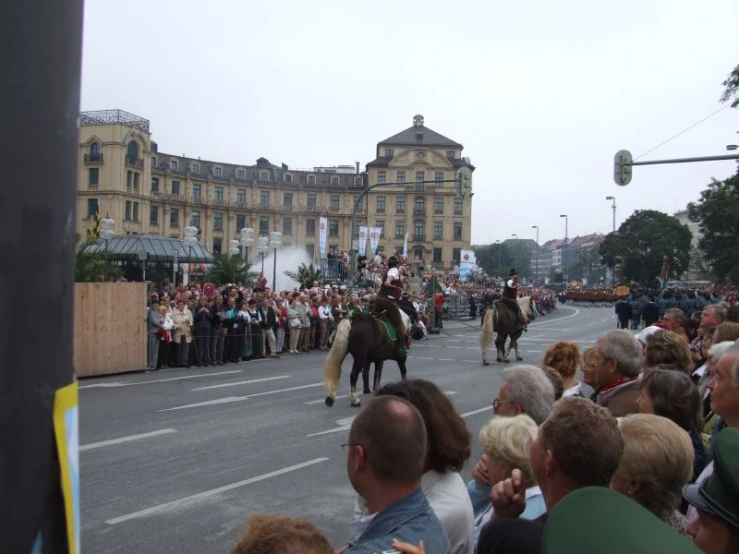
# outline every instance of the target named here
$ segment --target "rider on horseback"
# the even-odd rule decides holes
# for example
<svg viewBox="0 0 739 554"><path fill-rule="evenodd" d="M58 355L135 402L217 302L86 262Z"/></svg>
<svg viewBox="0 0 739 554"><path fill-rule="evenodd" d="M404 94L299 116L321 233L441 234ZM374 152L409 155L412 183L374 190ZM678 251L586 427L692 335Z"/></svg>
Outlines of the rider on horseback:
<svg viewBox="0 0 739 554"><path fill-rule="evenodd" d="M406 344L406 335L399 309L395 302L400 296L402 289L402 281L400 280L399 261L397 257L391 256L388 260L388 269L383 276L381 287L377 295L371 312L376 315L385 311L390 322L395 328L397 340L397 354L404 357L407 353Z"/></svg>
<svg viewBox="0 0 739 554"><path fill-rule="evenodd" d="M520 307L517 301L518 293L517 287L518 279L518 272L514 269L509 270L509 279L505 281L502 297L502 301L514 312L516 319L517 329L522 330L520 329L526 330L526 324Z"/></svg>

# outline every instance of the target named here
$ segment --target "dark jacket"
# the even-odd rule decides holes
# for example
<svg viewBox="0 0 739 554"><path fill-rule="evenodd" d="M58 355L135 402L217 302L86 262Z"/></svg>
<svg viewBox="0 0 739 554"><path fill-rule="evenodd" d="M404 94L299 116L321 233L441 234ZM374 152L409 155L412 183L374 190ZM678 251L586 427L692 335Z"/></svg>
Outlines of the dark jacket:
<svg viewBox="0 0 739 554"><path fill-rule="evenodd" d="M659 319L659 309L657 305L653 302L649 302L644 306L642 314L645 326L650 326Z"/></svg>
<svg viewBox="0 0 739 554"><path fill-rule="evenodd" d="M266 329L271 329L276 332L277 331L278 323L276 313L273 307L270 306L266 311L261 307L257 310L262 313L263 327Z"/></svg>

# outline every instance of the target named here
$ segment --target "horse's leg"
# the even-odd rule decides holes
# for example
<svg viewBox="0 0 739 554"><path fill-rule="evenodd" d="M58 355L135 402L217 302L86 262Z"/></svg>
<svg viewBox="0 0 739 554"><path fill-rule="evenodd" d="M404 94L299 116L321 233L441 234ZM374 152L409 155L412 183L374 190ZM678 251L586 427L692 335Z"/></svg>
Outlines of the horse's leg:
<svg viewBox="0 0 739 554"><path fill-rule="evenodd" d="M510 354L511 344L512 343L508 342L508 346L506 346L506 338L509 342L511 338L511 336L506 335L503 342L503 362L506 363L510 363L509 356Z"/></svg>
<svg viewBox="0 0 739 554"><path fill-rule="evenodd" d="M511 345L515 351L516 360L519 361L523 361L523 358L519 352L517 340L520 338L520 333L517 333L517 334L513 336L511 341Z"/></svg>
<svg viewBox="0 0 739 554"><path fill-rule="evenodd" d="M380 362L375 362L375 366L373 384L373 392L380 388L384 363L383 361L378 361Z"/></svg>
<svg viewBox="0 0 739 554"><path fill-rule="evenodd" d="M401 380L406 380L407 378L407 370L406 365L407 357L404 356L397 361L398 366L400 370L401 378Z"/></svg>
<svg viewBox="0 0 739 554"><path fill-rule="evenodd" d="M496 361L501 364L503 361L504 348L505 344L506 336L499 332L495 341L496 351L497 356Z"/></svg>
<svg viewBox="0 0 739 554"><path fill-rule="evenodd" d="M355 407L359 407L361 404L357 390L357 383L359 376L365 366L364 357L365 356L355 355L350 376L350 406Z"/></svg>
<svg viewBox="0 0 739 554"><path fill-rule="evenodd" d="M369 373L371 362L367 361L362 369L363 393L364 394L370 394L371 392L369 385Z"/></svg>

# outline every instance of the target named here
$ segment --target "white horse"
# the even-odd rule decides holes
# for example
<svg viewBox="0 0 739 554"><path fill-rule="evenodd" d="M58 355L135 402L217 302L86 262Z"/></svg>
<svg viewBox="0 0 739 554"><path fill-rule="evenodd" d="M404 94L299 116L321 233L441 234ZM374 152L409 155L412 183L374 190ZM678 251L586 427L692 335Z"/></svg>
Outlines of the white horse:
<svg viewBox="0 0 739 554"><path fill-rule="evenodd" d="M490 307L485 312L480 339L482 354L482 365L488 365L487 352L493 341L493 333L498 333L495 342L497 353L496 362L509 363L509 356L511 349L515 349L516 361L522 361L523 359L519 352L517 342L523 331L518 328L515 318L505 303L501 301ZM532 321L535 316L531 303L531 296L525 296L517 299L518 304L525 319L525 323ZM510 344L505 348L506 339L510 337Z"/></svg>

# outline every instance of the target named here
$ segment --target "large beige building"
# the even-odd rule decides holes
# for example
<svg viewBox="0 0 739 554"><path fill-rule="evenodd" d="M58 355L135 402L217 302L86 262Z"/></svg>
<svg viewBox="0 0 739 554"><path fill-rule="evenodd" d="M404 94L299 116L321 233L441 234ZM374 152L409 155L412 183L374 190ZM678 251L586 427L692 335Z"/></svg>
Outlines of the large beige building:
<svg viewBox="0 0 739 554"><path fill-rule="evenodd" d="M425 127L422 116L416 116L412 127L377 144L376 159L367 164L365 173L357 166L317 167L310 170L294 170L260 157L254 165L216 162L162 153L151 138L150 121L120 110L84 112L80 117L79 185L78 190L78 232L84 237L91 229L96 211L115 220L115 234L150 234L182 238L187 224L200 229L199 242L214 253L227 252L229 240L240 238L240 229L251 226L257 235L277 231L283 232L283 243L302 247L317 260L319 249L319 216L328 218L327 248L351 248L351 218L354 201L371 183L405 183L380 187L367 194L356 224L383 227L380 250L402 249L405 235L409 233L409 257L432 262L435 267L449 268L470 243L471 199L458 196L453 181L460 166L475 169L462 154L462 146Z"/></svg>

